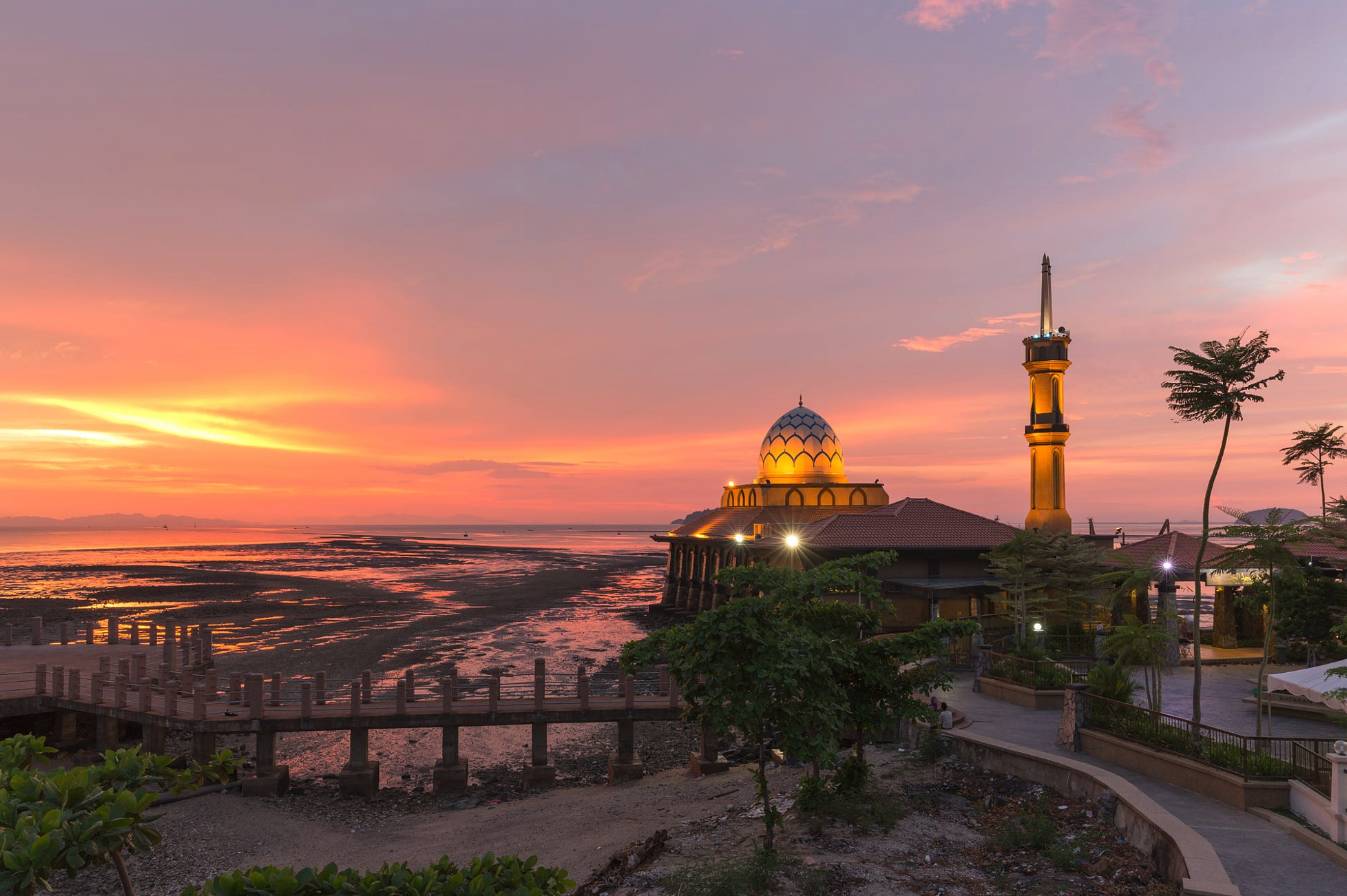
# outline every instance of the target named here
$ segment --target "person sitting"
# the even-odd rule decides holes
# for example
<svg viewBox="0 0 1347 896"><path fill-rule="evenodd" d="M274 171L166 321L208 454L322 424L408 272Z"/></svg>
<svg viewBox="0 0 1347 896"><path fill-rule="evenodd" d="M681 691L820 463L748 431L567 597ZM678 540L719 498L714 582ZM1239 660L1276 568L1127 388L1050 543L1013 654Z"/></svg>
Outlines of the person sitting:
<svg viewBox="0 0 1347 896"><path fill-rule="evenodd" d="M939 706L939 712L940 728L945 731L953 728L953 713L948 707L946 703L942 701Z"/></svg>

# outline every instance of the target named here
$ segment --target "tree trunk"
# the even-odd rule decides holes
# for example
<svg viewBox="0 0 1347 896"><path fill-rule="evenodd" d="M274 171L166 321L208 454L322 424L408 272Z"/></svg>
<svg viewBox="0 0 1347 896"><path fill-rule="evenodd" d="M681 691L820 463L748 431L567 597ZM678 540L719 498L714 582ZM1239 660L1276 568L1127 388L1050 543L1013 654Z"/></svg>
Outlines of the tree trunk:
<svg viewBox="0 0 1347 896"><path fill-rule="evenodd" d="M764 848L765 852L770 853L774 852L774 826L775 820L766 776L767 754L766 741L760 737L758 750L757 769L755 776L759 799L763 805L765 829Z"/></svg>
<svg viewBox="0 0 1347 896"><path fill-rule="evenodd" d="M1228 412L1224 419L1222 439L1204 495L1201 538L1194 567L1194 602L1192 616L1192 627L1194 643L1193 709L1192 713L1193 729L1195 734L1201 723L1201 704L1202 670L1200 618L1201 606L1201 566L1210 536L1210 508L1213 491L1228 443L1231 422L1231 416Z"/></svg>
<svg viewBox="0 0 1347 896"><path fill-rule="evenodd" d="M862 725L858 724L856 727L854 751L855 758L863 767L864 761L864 730Z"/></svg>
<svg viewBox="0 0 1347 896"><path fill-rule="evenodd" d="M1265 678L1273 635L1273 630L1275 622L1275 581L1273 577L1274 572L1269 570L1269 604L1266 612L1264 641L1262 655L1258 675L1256 737L1262 737L1262 725L1264 708L1267 704L1266 697L1266 685ZM1271 736L1271 711L1269 705L1268 710L1269 728L1268 735Z"/></svg>
<svg viewBox="0 0 1347 896"><path fill-rule="evenodd" d="M123 892L124 896L136 896L135 890L123 858L120 849L113 849L110 855L113 864L118 876Z"/></svg>

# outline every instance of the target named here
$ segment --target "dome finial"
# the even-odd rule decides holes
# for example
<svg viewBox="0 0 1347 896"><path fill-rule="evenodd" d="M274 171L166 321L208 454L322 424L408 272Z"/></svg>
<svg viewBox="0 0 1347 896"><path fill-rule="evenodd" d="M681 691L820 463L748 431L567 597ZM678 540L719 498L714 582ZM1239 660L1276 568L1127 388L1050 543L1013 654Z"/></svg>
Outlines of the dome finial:
<svg viewBox="0 0 1347 896"><path fill-rule="evenodd" d="M803 407L803 399L802 392L799 397L799 407Z"/></svg>

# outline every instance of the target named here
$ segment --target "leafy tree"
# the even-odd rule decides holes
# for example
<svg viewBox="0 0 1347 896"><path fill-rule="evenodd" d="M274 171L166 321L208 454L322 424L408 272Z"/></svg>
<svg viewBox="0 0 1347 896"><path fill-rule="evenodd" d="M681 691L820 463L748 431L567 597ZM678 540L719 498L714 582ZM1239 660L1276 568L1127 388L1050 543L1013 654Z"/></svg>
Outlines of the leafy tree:
<svg viewBox="0 0 1347 896"><path fill-rule="evenodd" d="M1031 621L1053 617L1068 622L1068 631L1091 618L1097 608L1101 590L1099 582L1107 568L1105 555L1099 548L1082 538L1067 534L1047 534L1034 530L1025 530L983 556L992 575L1001 581L1010 598L1009 613L1015 627L1017 646L1023 648L1028 643L1028 627Z"/></svg>
<svg viewBox="0 0 1347 896"><path fill-rule="evenodd" d="M1326 493L1325 476L1326 469L1336 460L1347 456L1347 443L1342 434L1343 426L1330 423L1324 423L1310 429L1298 430L1293 433L1293 443L1282 449L1284 465L1296 464L1295 468L1299 475L1299 482L1313 486L1318 485L1321 492L1321 518L1328 518L1328 501Z"/></svg>
<svg viewBox="0 0 1347 896"><path fill-rule="evenodd" d="M1347 585L1337 580L1333 575L1317 570L1307 570L1306 574L1281 584L1278 589L1278 635L1289 642L1303 644L1306 649L1306 666L1317 666L1320 653L1335 642L1334 627L1342 622L1347 610Z"/></svg>
<svg viewBox="0 0 1347 896"><path fill-rule="evenodd" d="M45 738L19 735L0 742L0 880L0 891L30 896L39 888L48 889L53 876L62 871L72 878L89 866L110 865L115 869L125 896L135 896L123 853L150 849L161 839L148 812L157 797L156 789L186 790L210 775L232 774L238 762L228 750L218 752L206 766L196 765L186 770L173 769L169 757L141 753L138 749L106 751L100 763L65 769L37 770L34 763L56 752L45 745Z"/></svg>
<svg viewBox="0 0 1347 896"><path fill-rule="evenodd" d="M724 585L731 598L744 596L769 594L781 600L805 601L828 596L856 595L862 607L877 608L881 589L878 572L896 561L897 553L890 551L877 551L827 561L803 570L780 566L762 565L727 567L718 572L717 581Z"/></svg>
<svg viewBox="0 0 1347 896"><path fill-rule="evenodd" d="M1111 614L1113 624L1121 624L1129 614L1146 621L1149 611L1146 601L1150 585L1156 575L1152 566L1135 562L1123 555L1110 555L1107 559L1111 568L1100 574L1096 580L1099 584L1110 589L1113 596ZM1137 596L1136 612L1132 613L1132 597Z"/></svg>
<svg viewBox="0 0 1347 896"><path fill-rule="evenodd" d="M782 602L771 596L748 596L728 601L713 610L699 614L692 622L655 632L643 640L624 644L620 661L627 671L666 662L687 704L687 715L723 737L736 730L757 752L755 779L765 825L764 849L772 851L778 814L771 803L766 774L770 743L774 740L786 751L807 760L822 761L835 748L844 720L845 697L829 659L830 643L791 614L782 612Z"/></svg>
<svg viewBox="0 0 1347 896"><path fill-rule="evenodd" d="M1304 579L1298 561L1290 547L1305 540L1305 530L1297 524L1285 521L1285 512L1273 508L1263 521L1256 522L1238 511L1225 510L1240 521L1224 527L1223 536L1243 542L1221 557L1221 568L1228 570L1254 570L1259 578L1243 590L1261 609L1265 620L1263 645L1258 677L1257 698L1258 715L1255 736L1261 736L1263 711L1265 704L1265 676L1277 621L1277 595L1279 581L1298 584Z"/></svg>
<svg viewBox="0 0 1347 896"><path fill-rule="evenodd" d="M1223 341L1215 340L1203 342L1197 351L1171 346L1175 367L1167 371L1163 387L1169 391L1167 405L1180 419L1205 423L1222 422L1222 435L1220 444L1204 494L1202 531L1194 569L1194 604L1192 623L1195 647L1194 653L1193 726L1201 725L1202 672L1200 615L1201 595L1201 569L1210 537L1210 509L1213 490L1224 458L1232 422L1243 419L1243 405L1264 402L1261 391L1273 382L1285 379L1283 369L1269 376L1259 377L1259 369L1278 350L1268 344L1269 334L1261 330L1256 337L1245 340L1245 333Z"/></svg>
<svg viewBox="0 0 1347 896"><path fill-rule="evenodd" d="M1101 648L1105 656L1113 658L1121 668L1141 668L1143 675L1143 687L1149 709L1153 711L1161 711L1163 706L1163 678L1168 653L1169 637L1167 626L1162 622L1142 622L1134 615L1128 614L1123 624L1116 626L1104 641Z"/></svg>
<svg viewBox="0 0 1347 896"><path fill-rule="evenodd" d="M339 870L334 863L321 869L305 868L300 870L268 866L222 874L198 886L187 886L181 896L333 896L337 894L368 894L372 896L411 894L418 896L560 896L570 892L575 885L564 870L537 865L535 856L522 860L512 856L498 857L488 853L461 867L443 857L425 868L416 870L403 863L386 864L377 871Z"/></svg>

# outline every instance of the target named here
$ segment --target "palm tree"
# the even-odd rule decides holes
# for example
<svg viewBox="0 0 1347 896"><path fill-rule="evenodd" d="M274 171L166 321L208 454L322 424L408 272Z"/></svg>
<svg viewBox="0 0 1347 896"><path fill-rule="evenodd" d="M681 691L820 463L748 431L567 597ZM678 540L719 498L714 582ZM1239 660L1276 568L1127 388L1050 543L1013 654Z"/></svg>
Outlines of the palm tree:
<svg viewBox="0 0 1347 896"><path fill-rule="evenodd" d="M1144 690L1146 695L1148 707L1152 712L1163 711L1163 676L1168 649L1169 637L1167 629L1163 624L1142 622L1135 615L1127 614L1123 624L1115 626L1112 632L1103 642L1102 649L1105 655L1115 658L1119 664L1127 668L1136 667L1142 669Z"/></svg>
<svg viewBox="0 0 1347 896"><path fill-rule="evenodd" d="M1328 500L1326 495L1325 470L1333 461L1347 456L1347 443L1342 434L1343 426L1330 423L1324 423L1311 429L1294 431L1292 444L1282 449L1284 465L1297 464L1295 468L1299 475L1299 482L1313 486L1318 485L1321 491L1321 517L1326 519L1328 514Z"/></svg>
<svg viewBox="0 0 1347 896"><path fill-rule="evenodd" d="M1180 419L1205 423L1221 421L1223 425L1221 441L1204 496L1201 538L1194 567L1194 596L1192 626L1194 637L1193 723L1200 726L1202 673L1200 619L1201 591L1201 568L1210 536L1210 509L1212 494L1228 443L1231 422L1243 419L1242 408L1245 403L1257 403L1265 400L1259 392L1272 382L1284 379L1284 369L1260 379L1257 370L1278 350L1268 345L1269 332L1260 330L1257 336L1245 342L1244 333L1223 342L1216 340L1202 342L1198 351L1170 346L1176 368L1167 371L1163 387L1169 390L1168 406Z"/></svg>
<svg viewBox="0 0 1347 896"><path fill-rule="evenodd" d="M1306 541L1306 530L1295 522L1287 522L1285 511L1272 509L1261 522L1256 522L1243 513L1222 507L1223 511L1236 518L1238 522L1225 527L1221 535L1243 542L1222 556L1219 561L1222 568L1229 571L1250 570L1261 576L1254 591L1256 596L1263 597L1264 638L1257 685L1257 716L1255 736L1262 736L1263 713L1265 704L1265 677L1278 616L1277 585L1283 578L1293 583L1300 577L1301 572L1298 560L1290 550L1291 546ZM1269 706L1269 735L1271 726Z"/></svg>

